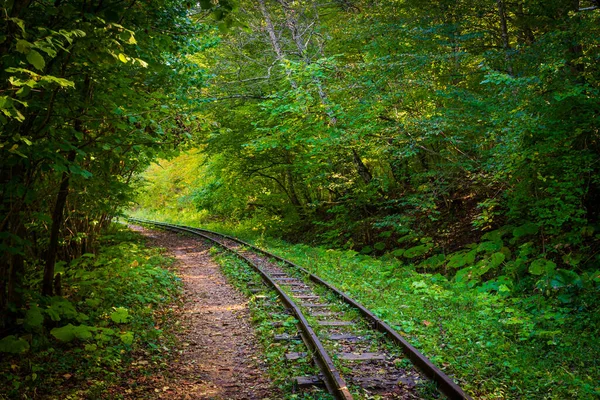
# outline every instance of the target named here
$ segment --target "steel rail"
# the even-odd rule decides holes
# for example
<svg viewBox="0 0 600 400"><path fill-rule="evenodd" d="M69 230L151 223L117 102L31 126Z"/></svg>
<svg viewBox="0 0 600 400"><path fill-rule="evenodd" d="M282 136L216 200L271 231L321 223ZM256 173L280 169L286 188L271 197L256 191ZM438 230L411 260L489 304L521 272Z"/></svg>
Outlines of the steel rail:
<svg viewBox="0 0 600 400"><path fill-rule="evenodd" d="M303 339L313 354L317 356L316 361L317 365L324 375L325 384L329 391L336 399L343 400L353 400L353 397L348 388L346 383L335 366L333 361L325 349L319 338L310 325L299 307L295 303L271 277L252 261L235 250L204 234L196 231L192 228L170 224L144 220L129 218L130 221L166 228L171 231L189 233L200 236L217 244L235 255L246 262L260 274L263 280L275 289L278 295L286 306L290 309L298 320L303 333ZM215 233L218 236L225 237L220 235Z"/></svg>
<svg viewBox="0 0 600 400"><path fill-rule="evenodd" d="M463 391L461 387L457 384L426 357L407 341L404 337L360 303L350 297L339 289L302 267L290 261L237 238L224 234L200 228L189 227L185 227L178 225L171 225L174 226L187 229L191 232L202 235L202 232L222 237L233 241L250 248L257 252L275 259L295 268L308 276L310 280L321 285L326 287L338 295L346 303L358 309L363 316L370 322L373 328L387 335L389 339L400 346L403 350L405 354L416 366L420 368L427 377L435 382L438 386L439 390L452 400L474 400L470 396ZM170 225L154 221L135 219L130 220L153 225L162 226Z"/></svg>

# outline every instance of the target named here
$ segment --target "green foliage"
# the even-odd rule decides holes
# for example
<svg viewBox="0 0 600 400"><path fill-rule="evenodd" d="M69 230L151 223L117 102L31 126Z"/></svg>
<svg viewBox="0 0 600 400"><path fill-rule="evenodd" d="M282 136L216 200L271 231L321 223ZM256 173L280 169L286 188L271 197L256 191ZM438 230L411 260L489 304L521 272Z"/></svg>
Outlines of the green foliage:
<svg viewBox="0 0 600 400"><path fill-rule="evenodd" d="M27 292L28 306L17 312L23 315L15 328L19 333L0 340L0 352L4 352L0 362L0 382L8 399L36 393L52 393L61 398L76 396L96 397L95 389L87 385L82 386L73 381L65 387L62 376L66 374L78 376L82 382L97 381L106 385L120 384L121 377L131 376L132 370L130 363L143 357L158 363L172 351L172 332L175 322L171 308L180 291L180 280L167 269L171 262L157 251L144 248L139 241L139 237L121 228L115 228L111 234L101 237L103 245L97 255L87 254L72 261L64 270L62 280L66 297L43 297L32 291ZM37 379L30 378L35 372Z"/></svg>
<svg viewBox="0 0 600 400"><path fill-rule="evenodd" d="M19 338L13 335L4 337L0 341L0 352L18 354L23 353L29 350L30 346L28 342L24 338Z"/></svg>
<svg viewBox="0 0 600 400"><path fill-rule="evenodd" d="M434 268L465 269L478 264L477 279L505 275L526 278L530 264L541 257L567 270L590 270L596 261L580 254L597 254L598 241L589 230L598 224L600 189L597 128L600 71L597 66L599 29L597 9L578 12L570 2L424 2L408 1L333 3L314 5L301 1L281 7L282 2L266 2L263 10L255 2L242 11L233 6L222 9L245 26L221 31L218 45L193 57L215 74L205 91L216 101L203 104L203 114L214 119L198 145L198 154L166 164L166 171L150 170L145 179L155 182L146 195L141 195L139 213L209 223L218 218L297 241L313 242L380 255L386 252L412 260L441 253L449 256ZM430 236L433 246L417 241ZM177 169L191 172L182 179ZM465 246L475 241L477 252ZM169 187L158 182L180 182ZM290 11L301 17L289 20ZM166 212L158 211L154 198Z"/></svg>
<svg viewBox="0 0 600 400"><path fill-rule="evenodd" d="M51 330L50 334L60 341L65 342L70 342L75 339L86 340L92 338L92 327L84 325L74 326L71 324L58 328L55 328Z"/></svg>
<svg viewBox="0 0 600 400"><path fill-rule="evenodd" d="M118 307L110 315L111 320L116 323L127 323L130 317L129 312L126 308L120 307Z"/></svg>
<svg viewBox="0 0 600 400"><path fill-rule="evenodd" d="M544 259L536 259L530 264L529 268L529 272L534 275L543 275L551 273L556 267L556 265L554 262Z"/></svg>
<svg viewBox="0 0 600 400"><path fill-rule="evenodd" d="M429 252L431 250L432 246L431 244L422 244L424 245L420 245L409 248L404 251L403 256L406 258L413 258L422 256Z"/></svg>

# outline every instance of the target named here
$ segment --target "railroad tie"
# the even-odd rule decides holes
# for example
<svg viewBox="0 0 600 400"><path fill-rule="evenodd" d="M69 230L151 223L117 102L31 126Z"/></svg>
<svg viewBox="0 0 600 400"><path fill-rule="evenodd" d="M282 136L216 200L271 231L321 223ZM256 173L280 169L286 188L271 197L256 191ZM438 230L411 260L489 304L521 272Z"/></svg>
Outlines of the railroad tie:
<svg viewBox="0 0 600 400"><path fill-rule="evenodd" d="M334 316L339 314L334 312L328 311L325 312L311 312L311 314L310 315L314 317L325 317Z"/></svg>
<svg viewBox="0 0 600 400"><path fill-rule="evenodd" d="M287 353L285 354L285 358L289 361L297 360L303 358L307 356L307 353L305 352L290 352L292 353Z"/></svg>
<svg viewBox="0 0 600 400"><path fill-rule="evenodd" d="M323 321L318 321L318 324L322 326L351 326L355 324L351 321L338 321L330 320L327 320Z"/></svg>
<svg viewBox="0 0 600 400"><path fill-rule="evenodd" d="M284 341L301 340L301 337L298 335L278 334L277 334L274 336L274 340L277 341Z"/></svg>
<svg viewBox="0 0 600 400"><path fill-rule="evenodd" d="M341 340L356 341L360 341L364 340L363 338L349 334L332 334L327 337L330 340Z"/></svg>
<svg viewBox="0 0 600 400"><path fill-rule="evenodd" d="M332 306L330 304L322 303L301 303L300 305L304 307L313 308L321 308L328 307Z"/></svg>
<svg viewBox="0 0 600 400"><path fill-rule="evenodd" d="M319 296L315 295L296 295L295 298L303 300L316 300L320 298Z"/></svg>
<svg viewBox="0 0 600 400"><path fill-rule="evenodd" d="M322 378L318 376L301 376L303 377L298 377L294 378L295 381L298 388L307 388L313 386L325 386L324 382Z"/></svg>
<svg viewBox="0 0 600 400"><path fill-rule="evenodd" d="M381 360L385 360L385 355L380 353L338 353L338 357L340 360L353 361L362 361Z"/></svg>

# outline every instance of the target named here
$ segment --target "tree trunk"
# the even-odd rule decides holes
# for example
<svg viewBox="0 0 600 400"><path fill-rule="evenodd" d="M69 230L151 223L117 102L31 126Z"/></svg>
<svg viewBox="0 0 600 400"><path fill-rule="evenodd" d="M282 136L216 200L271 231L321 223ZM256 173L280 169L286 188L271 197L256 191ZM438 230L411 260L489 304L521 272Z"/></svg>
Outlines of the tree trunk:
<svg viewBox="0 0 600 400"><path fill-rule="evenodd" d="M530 45L534 43L536 39L534 34L530 27L526 24L523 24L521 28L525 43L529 45ZM525 14L524 10L523 5L520 1L518 7L518 15L521 19L525 19Z"/></svg>
<svg viewBox="0 0 600 400"><path fill-rule="evenodd" d="M352 149L353 156L354 162L356 166L358 174L360 175L365 184L369 184L370 183L372 179L372 175L368 169L362 161L359 155L355 149Z"/></svg>
<svg viewBox="0 0 600 400"><path fill-rule="evenodd" d="M25 267L24 256L22 252L12 255L11 260L10 276L8 286L8 302L14 303L18 309L22 304L22 297L21 293L24 271L25 273ZM19 238L25 238L26 234L25 227L18 215L15 217L17 226L15 233Z"/></svg>
<svg viewBox="0 0 600 400"><path fill-rule="evenodd" d="M54 272L58 245L59 235L64 213L64 209L67 201L70 178L70 173L67 171L63 172L63 173L52 216L52 223L49 244L44 271L42 286L42 295L47 296L53 296ZM75 153L71 152L68 157L68 161L72 162L75 157Z"/></svg>
<svg viewBox="0 0 600 400"><path fill-rule="evenodd" d="M262 15L265 20L266 24L267 31L269 35L270 41L278 60L282 60L285 59L285 54L282 49L281 45L277 36L269 13L265 5L264 0L257 0ZM291 77L291 71L286 68L285 72L290 80L290 84L293 89L297 89L297 84Z"/></svg>
<svg viewBox="0 0 600 400"><path fill-rule="evenodd" d="M504 0L497 0L496 2L497 4L498 14L500 21L502 44L504 51L507 68L508 73L512 76L513 72L512 66L510 61L510 57L509 53L511 49L509 39L507 24L505 7Z"/></svg>

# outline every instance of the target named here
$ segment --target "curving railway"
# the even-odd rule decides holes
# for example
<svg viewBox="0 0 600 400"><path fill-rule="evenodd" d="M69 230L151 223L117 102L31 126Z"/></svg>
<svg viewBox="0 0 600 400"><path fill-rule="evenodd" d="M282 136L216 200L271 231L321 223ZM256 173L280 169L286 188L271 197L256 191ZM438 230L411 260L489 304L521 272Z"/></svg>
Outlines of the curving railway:
<svg viewBox="0 0 600 400"><path fill-rule="evenodd" d="M279 335L276 340L301 340L306 345L306 351L285 354L289 361L311 357L321 373L315 376L305 376L296 378L298 386L323 384L336 399L351 400L358 393L365 390L383 399L420 399L416 389L418 383L427 380L435 382L438 390L450 399L472 399L456 383L387 324L366 308L327 282L298 265L234 237L203 229L131 218L130 222L196 236L215 243L241 259L256 271L268 287L276 291L279 298L289 312L297 321L299 335Z"/></svg>

